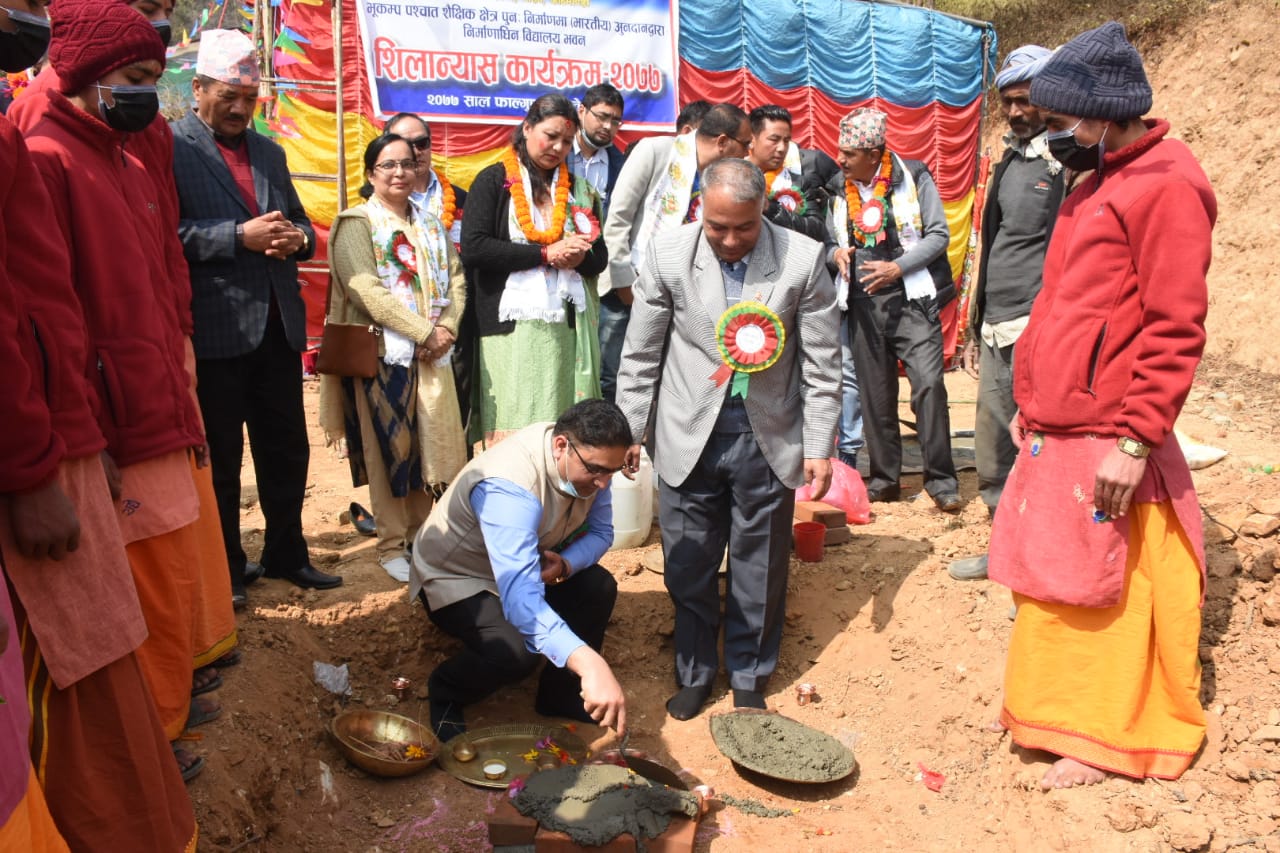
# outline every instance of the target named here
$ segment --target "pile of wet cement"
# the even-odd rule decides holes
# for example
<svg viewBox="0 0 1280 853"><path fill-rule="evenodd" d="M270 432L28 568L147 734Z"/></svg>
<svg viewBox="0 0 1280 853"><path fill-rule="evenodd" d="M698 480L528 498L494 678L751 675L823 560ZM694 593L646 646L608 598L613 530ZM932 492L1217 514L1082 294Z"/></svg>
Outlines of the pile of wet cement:
<svg viewBox="0 0 1280 853"><path fill-rule="evenodd" d="M542 827L568 834L576 844L589 847L603 845L624 833L630 833L640 843L644 839L653 838L666 831L674 814L696 819L699 803L695 795L654 783L624 768L612 765L574 765L533 773L526 779L523 789L513 798L513 805L522 815L537 820Z"/></svg>
<svg viewBox="0 0 1280 853"><path fill-rule="evenodd" d="M789 718L774 713L746 713L738 712L713 716L710 725L717 746L726 757L743 766L779 779L806 782L828 782L848 776L856 765L852 752L832 737Z"/></svg>

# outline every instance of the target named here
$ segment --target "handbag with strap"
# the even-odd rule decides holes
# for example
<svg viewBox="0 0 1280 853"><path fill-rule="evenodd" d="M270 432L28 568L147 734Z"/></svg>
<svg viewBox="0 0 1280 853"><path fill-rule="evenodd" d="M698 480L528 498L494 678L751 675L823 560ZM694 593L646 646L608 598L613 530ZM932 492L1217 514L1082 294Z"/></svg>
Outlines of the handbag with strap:
<svg viewBox="0 0 1280 853"><path fill-rule="evenodd" d="M325 321L316 361L316 371L321 374L368 379L376 376L378 369L378 337L382 330L374 324L336 323L330 319L331 298L335 283L332 279L326 294Z"/></svg>

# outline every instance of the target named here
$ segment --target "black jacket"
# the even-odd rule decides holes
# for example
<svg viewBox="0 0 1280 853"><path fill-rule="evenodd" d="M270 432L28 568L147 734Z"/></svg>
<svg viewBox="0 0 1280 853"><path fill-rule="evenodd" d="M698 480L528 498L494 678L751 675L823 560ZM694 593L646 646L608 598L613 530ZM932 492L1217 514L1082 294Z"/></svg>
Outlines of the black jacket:
<svg viewBox="0 0 1280 853"><path fill-rule="evenodd" d="M505 166L500 162L483 169L476 177L468 193L466 213L462 220L461 257L468 273L468 313L474 308L475 329L479 337L509 333L515 329L515 321L499 322L499 303L510 272L538 267L541 263L541 246L535 243L519 244L510 240L509 217L510 194L504 185L506 178ZM598 276L607 266L608 256L602 236L597 238L576 271L585 277ZM575 311L566 313L572 326ZM599 220L602 212L597 204L594 212Z"/></svg>
<svg viewBox="0 0 1280 853"><path fill-rule="evenodd" d="M975 334L980 331L984 316L988 257L1002 222L1001 209L999 203L999 183L1010 162L1017 154L1013 149L1007 148L1001 160L994 168L988 186L981 226L980 263L969 305L969 328ZM1063 168L1052 178L1049 202L1049 213L1045 236L1046 248L1051 237L1059 208L1065 195L1067 169Z"/></svg>

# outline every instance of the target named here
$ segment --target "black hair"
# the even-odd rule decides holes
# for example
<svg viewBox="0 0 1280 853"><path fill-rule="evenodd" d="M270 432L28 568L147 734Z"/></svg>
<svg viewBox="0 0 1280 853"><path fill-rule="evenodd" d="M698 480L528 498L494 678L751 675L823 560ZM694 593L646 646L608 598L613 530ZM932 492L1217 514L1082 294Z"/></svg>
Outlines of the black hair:
<svg viewBox="0 0 1280 853"><path fill-rule="evenodd" d="M742 109L732 104L723 103L715 105L709 109L698 128L697 133L713 139L723 135L736 139L741 126L747 120L747 116Z"/></svg>
<svg viewBox="0 0 1280 853"><path fill-rule="evenodd" d="M753 135L759 134L764 129L766 121L776 121L785 122L790 128L793 124L791 115L787 109L777 105L770 104L757 107L750 112L749 117Z"/></svg>
<svg viewBox="0 0 1280 853"><path fill-rule="evenodd" d="M563 412L554 424L553 435L564 435L582 447L606 448L629 447L633 444L632 432L622 411L615 403L601 399L589 399L578 402Z"/></svg>
<svg viewBox="0 0 1280 853"><path fill-rule="evenodd" d="M689 103L682 108L676 119L676 128L678 132L681 127L688 125L695 129L699 127L707 112L711 109L711 105L708 101L700 99Z"/></svg>
<svg viewBox="0 0 1280 853"><path fill-rule="evenodd" d="M608 83L601 83L586 89L581 102L584 108L589 109L599 104L616 107L620 112L624 110L624 98L618 89Z"/></svg>
<svg viewBox="0 0 1280 853"><path fill-rule="evenodd" d="M541 96L532 102L522 123L515 127L512 137L512 144L529 174L532 193L531 203L544 197L550 192L549 178L540 167L533 164L528 155L524 130L526 124L532 127L550 118L562 117L570 121L575 129L580 127L580 120L576 110L566 96L556 93L549 93Z"/></svg>
<svg viewBox="0 0 1280 853"><path fill-rule="evenodd" d="M413 147L405 138L395 134L384 134L374 138L367 146L364 155L365 181L359 192L362 198L369 199L373 193L373 188L368 178L368 173L373 171L383 151L391 144L395 142L403 142L408 146L412 155L414 151Z"/></svg>
<svg viewBox="0 0 1280 853"><path fill-rule="evenodd" d="M422 127L428 140L431 140L432 136L430 127L425 120L419 114L408 112L401 112L396 114L386 121L383 126L383 135L388 134L390 128L402 120L409 119L416 120Z"/></svg>

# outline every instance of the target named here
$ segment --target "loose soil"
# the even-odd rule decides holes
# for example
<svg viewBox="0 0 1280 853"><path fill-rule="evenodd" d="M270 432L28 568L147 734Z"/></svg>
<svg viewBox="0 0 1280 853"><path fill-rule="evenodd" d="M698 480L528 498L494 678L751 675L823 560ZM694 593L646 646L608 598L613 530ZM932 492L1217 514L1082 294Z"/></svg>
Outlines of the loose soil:
<svg viewBox="0 0 1280 853"><path fill-rule="evenodd" d="M1280 100L1280 15L1273 0L1230 1L1147 58L1157 106L1200 157L1217 189L1221 208L1211 289L1209 353L1178 426L1186 435L1231 451L1225 460L1194 475L1204 510L1209 575L1200 650L1209 737L1191 769L1177 782L1109 780L1095 787L1043 794L1037 787L1049 760L983 728L999 711L1010 602L1008 591L985 581L960 583L945 574L948 561L983 552L990 530L971 470L960 477L966 508L956 517L938 512L927 499L875 505L874 520L818 563L792 562L781 663L766 696L769 706L835 737L854 751L860 767L850 778L826 785L782 784L734 767L713 745L706 714L732 706L722 679L705 714L685 723L667 717L663 703L673 691L672 610L660 576L643 569L645 557L659 548L655 532L643 548L606 555L621 590L605 649L628 694L632 747L737 801L757 801L760 812L716 808L703 821L697 849L716 852L880 850L1280 850L1280 752L1274 739L1280 720L1280 593L1275 584L1276 535L1264 520L1280 514L1280 465L1276 297L1280 227L1271 211L1280 192L1279 143L1270 109ZM250 588L250 607L239 619L244 662L224 672L223 715L188 746L207 758L206 771L189 786L207 851L485 851L485 819L503 793L464 785L435 767L408 779L378 780L346 764L325 734L329 720L346 707L383 708L425 721L426 676L454 647L376 564L372 543L339 519L351 499L368 506L367 490L352 490L346 465L330 455L313 427L311 477L303 521L316 564L347 579L338 591L301 591L282 581L261 581ZM468 710L470 726L538 722L528 681ZM975 382L959 373L947 377L954 429L972 427ZM353 693L345 703L313 683L313 661L350 665ZM261 517L250 486L241 522L250 554L261 549ZM613 734L583 725L577 731L597 751L613 745ZM804 681L817 685L819 701L799 707L795 687ZM404 700L397 700L390 682L399 675L413 681ZM946 778L937 793L925 787L922 766ZM317 422L315 386L306 395L310 423ZM921 490L917 475L903 480L909 498Z"/></svg>

